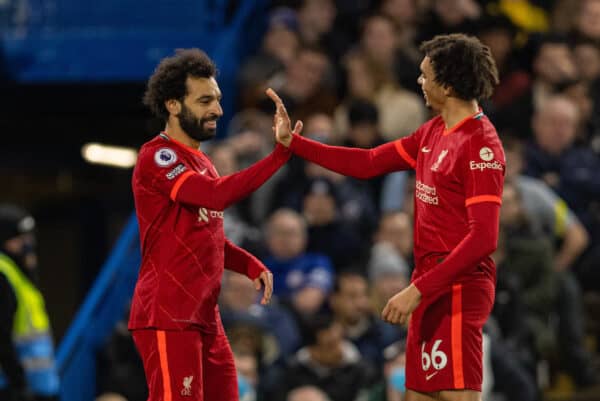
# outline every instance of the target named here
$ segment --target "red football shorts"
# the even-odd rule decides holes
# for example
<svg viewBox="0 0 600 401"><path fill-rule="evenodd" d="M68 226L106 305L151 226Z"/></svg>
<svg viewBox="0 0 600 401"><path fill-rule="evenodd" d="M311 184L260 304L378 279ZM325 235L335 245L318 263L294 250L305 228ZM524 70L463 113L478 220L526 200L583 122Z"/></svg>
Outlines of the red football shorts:
<svg viewBox="0 0 600 401"><path fill-rule="evenodd" d="M149 391L148 401L211 401L215 400L232 401L238 401L238 391L236 371L231 348L220 324L221 328L217 334L208 334L193 330L179 331L165 331L150 329L132 331L134 342L142 359Z"/></svg>
<svg viewBox="0 0 600 401"><path fill-rule="evenodd" d="M482 278L453 286L451 291L444 294L429 304L425 303L420 304L413 313L410 321L406 353L406 387L417 392L432 392L463 389L481 391L482 379L482 328L492 310L494 298L495 286L489 279Z"/></svg>

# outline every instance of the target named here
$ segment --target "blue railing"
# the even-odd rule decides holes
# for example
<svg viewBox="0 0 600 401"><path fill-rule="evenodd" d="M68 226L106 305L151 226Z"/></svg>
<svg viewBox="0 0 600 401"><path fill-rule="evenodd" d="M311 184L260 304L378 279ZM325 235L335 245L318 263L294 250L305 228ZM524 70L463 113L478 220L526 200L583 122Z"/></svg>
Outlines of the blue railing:
<svg viewBox="0 0 600 401"><path fill-rule="evenodd" d="M59 347L57 353L57 364L61 380L61 400L66 401L88 401L94 399L96 391L95 383L96 379L96 353L108 335L112 332L117 321L122 317L135 285L140 258L139 249L138 227L135 216L131 216L83 304L80 308Z"/></svg>

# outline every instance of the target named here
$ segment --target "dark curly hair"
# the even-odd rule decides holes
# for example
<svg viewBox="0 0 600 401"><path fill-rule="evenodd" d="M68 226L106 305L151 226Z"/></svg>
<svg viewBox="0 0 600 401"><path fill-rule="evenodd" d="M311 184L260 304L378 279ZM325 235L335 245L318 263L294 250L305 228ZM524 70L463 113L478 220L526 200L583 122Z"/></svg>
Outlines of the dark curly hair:
<svg viewBox="0 0 600 401"><path fill-rule="evenodd" d="M420 49L430 59L435 75L435 81L439 84L452 90L454 96L464 100L482 100L490 98L493 93L495 87L499 82L499 75L496 65L489 48L480 42L477 38L463 34L437 35L432 39L421 44Z"/></svg>
<svg viewBox="0 0 600 401"><path fill-rule="evenodd" d="M168 119L169 113L165 106L166 100L175 99L182 101L187 93L186 81L188 77L203 78L208 78L216 76L217 71L214 63L204 51L194 48L192 49L177 49L175 56L164 58L159 64L150 78L143 99L143 103L157 116L165 120Z"/></svg>

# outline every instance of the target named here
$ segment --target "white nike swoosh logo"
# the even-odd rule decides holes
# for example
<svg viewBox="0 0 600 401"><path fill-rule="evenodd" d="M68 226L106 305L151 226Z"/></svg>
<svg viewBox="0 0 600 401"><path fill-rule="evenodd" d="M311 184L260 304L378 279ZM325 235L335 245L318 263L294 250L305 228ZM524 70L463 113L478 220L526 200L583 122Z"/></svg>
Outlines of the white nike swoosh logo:
<svg viewBox="0 0 600 401"><path fill-rule="evenodd" d="M434 376L440 372L438 371L435 372L429 375L425 375L427 376L425 377L426 381L428 381Z"/></svg>
<svg viewBox="0 0 600 401"><path fill-rule="evenodd" d="M203 175L207 172L207 168L206 168L200 171L201 176L202 175Z"/></svg>
<svg viewBox="0 0 600 401"><path fill-rule="evenodd" d="M431 151L431 149L425 146L426 147L422 147L421 151L425 153L427 153Z"/></svg>

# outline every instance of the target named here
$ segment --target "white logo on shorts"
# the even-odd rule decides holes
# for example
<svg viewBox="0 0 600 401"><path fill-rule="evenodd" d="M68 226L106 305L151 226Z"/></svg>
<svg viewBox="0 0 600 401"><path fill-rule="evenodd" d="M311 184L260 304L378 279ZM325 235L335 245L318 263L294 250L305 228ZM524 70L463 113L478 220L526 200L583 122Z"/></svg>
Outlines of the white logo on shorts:
<svg viewBox="0 0 600 401"><path fill-rule="evenodd" d="M183 377L183 388L181 391L181 395L184 396L191 396L192 394L191 388L191 384L193 380L194 377L193 376Z"/></svg>

